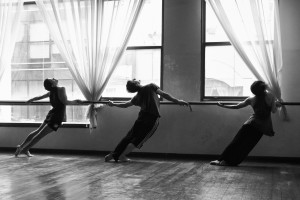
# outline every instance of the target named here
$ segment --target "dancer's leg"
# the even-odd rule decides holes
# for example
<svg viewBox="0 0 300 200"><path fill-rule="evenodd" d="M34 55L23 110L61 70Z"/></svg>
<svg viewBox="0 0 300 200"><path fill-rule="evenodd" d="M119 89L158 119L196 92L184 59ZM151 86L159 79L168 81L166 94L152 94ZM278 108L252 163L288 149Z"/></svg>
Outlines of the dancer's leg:
<svg viewBox="0 0 300 200"><path fill-rule="evenodd" d="M248 125L249 126L246 126L245 134L243 140L240 141L240 146L238 147L238 151L236 152L235 157L231 158L231 161L229 162L232 162L237 165L241 163L248 155L257 144L260 140L263 135L259 130L252 126Z"/></svg>
<svg viewBox="0 0 300 200"><path fill-rule="evenodd" d="M37 135L33 137L33 139L28 143L23 146L23 151L25 152L27 151L39 141L48 134L52 132L54 130L47 125L45 125Z"/></svg>
<svg viewBox="0 0 300 200"><path fill-rule="evenodd" d="M48 124L42 123L39 127L39 128L30 133L20 146L22 147L27 143L32 140L32 138L36 136L44 127L44 126Z"/></svg>
<svg viewBox="0 0 300 200"><path fill-rule="evenodd" d="M243 125L239 130L235 137L234 138L230 143L224 150L219 159L221 161L223 160L230 161L232 157L236 156L235 155L239 150L241 142L242 141L244 140L246 133L247 135L246 129L247 128Z"/></svg>
<svg viewBox="0 0 300 200"><path fill-rule="evenodd" d="M129 131L129 133L119 142L114 151L109 154L105 156L105 162L107 162L111 160L112 159L113 159L117 162L119 159L119 157L126 148L130 142L132 138L131 138L130 134L131 136L131 131Z"/></svg>
<svg viewBox="0 0 300 200"><path fill-rule="evenodd" d="M124 161L126 159L126 155L130 153L134 148L141 148L144 142L151 137L157 128L159 123L157 117L156 117L145 115L144 116L140 115L129 132L127 134L120 142L117 146L114 151L109 154L105 156L105 161L107 162L113 159L117 162L120 160L120 161Z"/></svg>
<svg viewBox="0 0 300 200"><path fill-rule="evenodd" d="M119 159L121 162L125 162L129 160L126 156L136 148L134 145L135 144L129 143L123 152L119 157Z"/></svg>
<svg viewBox="0 0 300 200"><path fill-rule="evenodd" d="M243 125L240 129L237 134L234 138L233 140L225 149L218 160L219 161L214 161L210 163L213 164L217 164L225 160L228 165L237 165L241 163L255 146L261 138L262 137L262 133L261 133L255 128L249 125Z"/></svg>
<svg viewBox="0 0 300 200"><path fill-rule="evenodd" d="M17 157L21 152L22 151L23 151L24 146L30 142L47 124L46 123L42 123L39 127L39 128L30 133L22 143L22 144L17 146L17 148L15 152L15 156ZM29 153L31 152L27 152L26 150L25 154L30 157L33 156Z"/></svg>
<svg viewBox="0 0 300 200"><path fill-rule="evenodd" d="M137 122L133 128L132 134L132 138L130 141L130 142L119 156L119 160L125 162L130 160L126 157L126 156L136 148L140 149L147 140L153 135L157 128L159 124L159 120L156 118L145 116L144 119L139 121L139 123L138 124Z"/></svg>

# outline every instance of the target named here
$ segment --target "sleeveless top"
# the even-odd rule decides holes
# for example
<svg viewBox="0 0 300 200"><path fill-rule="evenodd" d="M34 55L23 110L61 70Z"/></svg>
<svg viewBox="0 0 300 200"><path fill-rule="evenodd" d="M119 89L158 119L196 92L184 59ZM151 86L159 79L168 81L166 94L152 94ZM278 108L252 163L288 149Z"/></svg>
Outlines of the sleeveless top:
<svg viewBox="0 0 300 200"><path fill-rule="evenodd" d="M49 121L59 123L66 121L66 105L62 103L59 99L58 94L58 89L57 87L50 91L50 103L52 106L53 107L49 112L46 118L48 122Z"/></svg>
<svg viewBox="0 0 300 200"><path fill-rule="evenodd" d="M160 117L160 104L158 96L156 93L156 92L159 88L156 84L152 83L144 86L142 86L142 87L138 92L131 100L131 101L133 105L141 107L140 111L140 115L142 113L145 113L150 114L156 117Z"/></svg>
<svg viewBox="0 0 300 200"><path fill-rule="evenodd" d="M258 129L261 133L265 135L272 136L274 135L274 132L272 123L271 114L272 107L267 104L265 100L265 98L257 98L256 96L255 101L253 107L254 113L250 117L244 124L252 125L254 127Z"/></svg>

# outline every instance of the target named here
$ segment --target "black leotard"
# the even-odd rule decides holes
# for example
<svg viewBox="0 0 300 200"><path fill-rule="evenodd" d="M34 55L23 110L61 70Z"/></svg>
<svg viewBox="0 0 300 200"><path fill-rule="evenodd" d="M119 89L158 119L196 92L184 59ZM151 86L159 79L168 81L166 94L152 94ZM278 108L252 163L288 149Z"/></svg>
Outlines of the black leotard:
<svg viewBox="0 0 300 200"><path fill-rule="evenodd" d="M51 91L50 92L50 102L53 108L49 111L44 122L48 124L48 126L54 130L55 131L61 126L62 122L65 122L66 120L66 105L61 102L58 97L58 88L56 87Z"/></svg>

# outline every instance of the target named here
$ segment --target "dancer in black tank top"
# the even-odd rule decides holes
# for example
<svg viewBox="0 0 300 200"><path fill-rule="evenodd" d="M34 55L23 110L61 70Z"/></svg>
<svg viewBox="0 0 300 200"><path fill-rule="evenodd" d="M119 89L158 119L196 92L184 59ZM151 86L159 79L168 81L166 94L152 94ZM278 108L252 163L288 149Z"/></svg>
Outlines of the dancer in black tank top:
<svg viewBox="0 0 300 200"><path fill-rule="evenodd" d="M119 143L116 147L114 151L105 156L105 161L107 162L113 159L117 162L125 162L130 160L126 157L133 149L137 148L140 149L147 140L153 135L157 128L159 123L160 114L159 112L160 108L159 107L160 103L158 95L168 100L180 105L189 106L189 104L183 100L179 100L171 95L163 91L156 85L152 83L144 86L140 85L140 82L135 79L128 81L126 87L128 92L133 93L137 92L137 94L130 100L124 103L115 103L110 101L108 105L122 108L126 108L134 105L141 107L138 117L133 126L127 134Z"/></svg>
<svg viewBox="0 0 300 200"><path fill-rule="evenodd" d="M25 153L28 157L32 156L28 150L34 145L41 139L51 132L56 131L61 126L62 122L66 121L66 105L69 104L69 105L81 103L81 100L77 100L71 101L67 100L66 92L64 87L58 87L58 80L54 79L44 79L44 88L49 92L41 96L35 97L26 101L29 103L49 97L52 108L48 113L44 121L39 128L29 134L22 144L17 146L17 149L15 153L16 158L21 153Z"/></svg>
<svg viewBox="0 0 300 200"><path fill-rule="evenodd" d="M236 135L233 140L225 149L221 155L218 160L210 162L211 165L226 165L235 166L240 164L247 156L259 141L263 135L273 136L274 134L271 117L271 112L275 113L277 109L281 104L267 89L266 84L262 81L255 81L251 86L251 92L256 96L250 97L243 101L235 105L225 105L219 102L218 105L221 107L232 109L239 109L250 105L253 109L254 113L243 125Z"/></svg>

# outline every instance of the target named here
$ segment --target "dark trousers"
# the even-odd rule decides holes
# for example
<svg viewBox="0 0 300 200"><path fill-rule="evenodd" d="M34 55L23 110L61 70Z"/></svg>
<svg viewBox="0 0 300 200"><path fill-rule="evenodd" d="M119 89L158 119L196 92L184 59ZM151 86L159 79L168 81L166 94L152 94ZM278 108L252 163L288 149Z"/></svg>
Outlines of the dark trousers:
<svg viewBox="0 0 300 200"><path fill-rule="evenodd" d="M158 122L158 117L145 113L140 113L138 118L135 122L133 126L127 134L118 144L113 152L113 158L118 161L119 156L123 153L127 146L131 143L137 148L141 148L144 142L145 142L153 135L157 128L159 123Z"/></svg>
<svg viewBox="0 0 300 200"><path fill-rule="evenodd" d="M246 125L248 124L242 126L233 140L225 149L218 160L223 160L227 162L228 164L233 165L239 165L247 156L259 141L263 135L258 129L250 125Z"/></svg>

